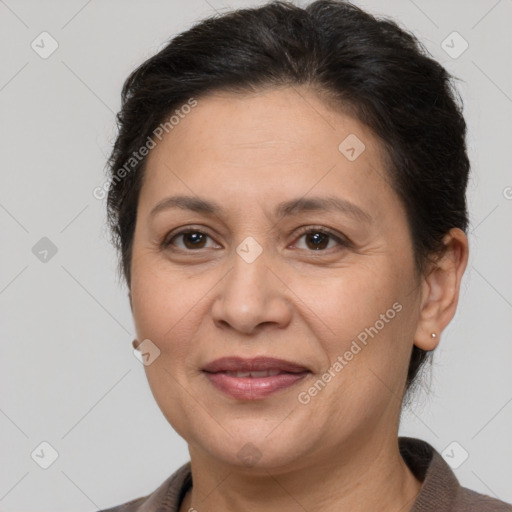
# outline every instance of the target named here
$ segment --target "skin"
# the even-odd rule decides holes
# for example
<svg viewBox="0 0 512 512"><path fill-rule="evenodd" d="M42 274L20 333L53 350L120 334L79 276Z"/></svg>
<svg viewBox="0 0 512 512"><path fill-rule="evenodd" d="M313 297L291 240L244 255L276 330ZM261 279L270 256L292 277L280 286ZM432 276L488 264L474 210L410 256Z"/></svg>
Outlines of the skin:
<svg viewBox="0 0 512 512"><path fill-rule="evenodd" d="M216 511L391 511L408 510L422 487L398 453L398 426L411 346L433 351L456 310L460 284L468 259L467 237L456 227L445 235L446 252L424 277L417 274L405 210L387 179L379 141L366 126L326 104L313 90L295 87L268 90L242 95L215 93L198 99L198 105L151 150L139 202L133 249L130 301L138 340L150 339L162 352L145 370L151 390L164 416L188 444L192 466L193 487L179 510ZM257 401L240 401L223 394L210 384L201 369L207 362L226 355L279 357L304 365L312 371L302 382ZM397 302L403 307L307 405L298 402L298 393L311 387L364 329L374 325ZM273 208L283 200L314 196L334 196L350 201L372 217L369 223L336 211L307 211L276 219ZM223 214L211 215L175 208L150 216L150 211L162 199L181 193L221 203ZM297 231L299 227L328 228L351 242L346 246L329 236L320 250L315 250L314 239ZM349 134L356 134L367 148L355 161L349 161L337 148ZM263 248L259 257L250 264L235 251L249 235ZM167 248L160 245L167 238L190 226L207 235L197 248L189 235L177 236ZM250 468L238 454L248 442L256 447L258 461Z"/></svg>

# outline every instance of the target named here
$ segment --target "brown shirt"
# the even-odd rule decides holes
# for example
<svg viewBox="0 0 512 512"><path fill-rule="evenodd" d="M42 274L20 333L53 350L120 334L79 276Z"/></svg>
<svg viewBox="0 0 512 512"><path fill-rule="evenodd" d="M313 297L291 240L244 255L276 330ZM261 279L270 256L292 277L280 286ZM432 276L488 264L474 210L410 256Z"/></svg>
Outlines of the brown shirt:
<svg viewBox="0 0 512 512"><path fill-rule="evenodd" d="M422 483L421 489L409 512L512 512L512 505L506 503L463 487L459 483L453 471L440 454L428 443L419 439L407 437L399 437L399 445L401 454L409 468ZM124 504L99 512L178 512L183 498L192 484L190 460L177 470L150 495L136 499Z"/></svg>

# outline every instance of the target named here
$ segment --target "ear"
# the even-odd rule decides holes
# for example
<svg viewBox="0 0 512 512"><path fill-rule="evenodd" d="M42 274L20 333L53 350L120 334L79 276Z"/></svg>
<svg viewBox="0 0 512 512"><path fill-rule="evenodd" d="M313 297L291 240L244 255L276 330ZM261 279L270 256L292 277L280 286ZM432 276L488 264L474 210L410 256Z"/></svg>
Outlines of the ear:
<svg viewBox="0 0 512 512"><path fill-rule="evenodd" d="M422 283L422 297L418 324L414 338L414 344L425 351L430 351L436 348L440 340L440 334L454 317L458 303L461 280L467 265L469 250L467 237L460 228L452 228L442 240L446 250L442 256L433 262ZM432 333L436 333L436 337L432 338Z"/></svg>
<svg viewBox="0 0 512 512"><path fill-rule="evenodd" d="M128 294L129 301L131 310L133 316L133 306L132 302L131 289ZM136 338L132 341L132 345L134 349L138 349L137 348L140 343Z"/></svg>

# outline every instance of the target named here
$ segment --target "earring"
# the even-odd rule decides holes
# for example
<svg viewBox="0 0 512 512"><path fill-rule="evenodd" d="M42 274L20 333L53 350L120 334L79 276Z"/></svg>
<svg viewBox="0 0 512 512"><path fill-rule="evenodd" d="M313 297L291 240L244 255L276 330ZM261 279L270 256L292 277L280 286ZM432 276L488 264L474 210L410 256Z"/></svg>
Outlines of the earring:
<svg viewBox="0 0 512 512"><path fill-rule="evenodd" d="M438 335L434 332L431 333L431 338L435 339L437 336Z"/></svg>

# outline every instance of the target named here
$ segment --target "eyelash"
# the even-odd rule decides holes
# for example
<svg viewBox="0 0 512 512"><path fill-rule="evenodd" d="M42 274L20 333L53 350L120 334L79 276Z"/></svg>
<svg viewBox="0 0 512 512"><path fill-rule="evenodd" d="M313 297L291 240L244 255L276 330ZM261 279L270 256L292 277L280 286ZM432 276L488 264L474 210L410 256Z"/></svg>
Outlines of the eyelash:
<svg viewBox="0 0 512 512"><path fill-rule="evenodd" d="M308 226L301 228L300 227L297 236L299 238L309 234L317 234L319 233L328 236L335 241L342 247L348 248L352 246L352 243L345 237L329 229L322 226ZM169 248L174 240L180 236L193 233L203 234L212 239L210 235L199 229L191 228L187 228L174 234L166 236L160 247L165 249ZM305 250L312 253L329 253L333 248L328 249L316 250ZM198 252L203 248L195 249L180 249L178 251L193 253L194 252Z"/></svg>

